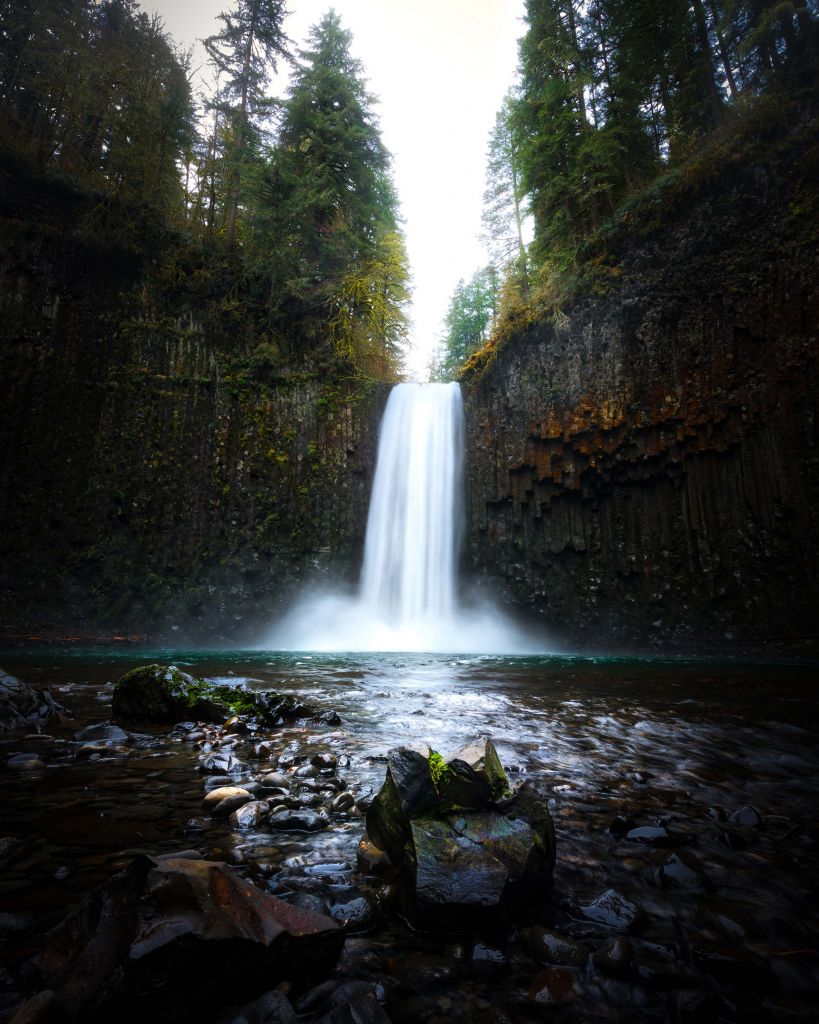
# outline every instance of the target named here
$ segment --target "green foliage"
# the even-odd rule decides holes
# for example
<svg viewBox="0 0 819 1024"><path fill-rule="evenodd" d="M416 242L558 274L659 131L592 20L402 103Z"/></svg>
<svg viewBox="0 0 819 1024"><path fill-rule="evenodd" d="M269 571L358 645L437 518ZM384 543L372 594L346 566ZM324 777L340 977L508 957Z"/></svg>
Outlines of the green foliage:
<svg viewBox="0 0 819 1024"><path fill-rule="evenodd" d="M430 379L435 380L451 380L459 367L487 341L496 315L497 304L498 275L495 268L490 265L476 272L468 282L460 281L451 299L445 319L445 334L430 370Z"/></svg>

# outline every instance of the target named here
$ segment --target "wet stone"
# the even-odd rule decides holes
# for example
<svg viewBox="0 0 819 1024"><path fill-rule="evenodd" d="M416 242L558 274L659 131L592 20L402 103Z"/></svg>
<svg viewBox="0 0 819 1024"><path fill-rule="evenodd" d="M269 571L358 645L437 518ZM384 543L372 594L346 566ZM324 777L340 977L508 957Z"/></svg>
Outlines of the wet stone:
<svg viewBox="0 0 819 1024"><path fill-rule="evenodd" d="M635 842L655 846L663 846L672 845L676 840L664 827L658 826L642 826L629 830L626 835L626 839L631 842Z"/></svg>
<svg viewBox="0 0 819 1024"><path fill-rule="evenodd" d="M297 1015L287 996L278 991L270 991L249 1003L220 1017L217 1024L297 1024Z"/></svg>
<svg viewBox="0 0 819 1024"><path fill-rule="evenodd" d="M314 754L310 759L310 764L321 771L335 770L338 763L338 759L335 755L327 753Z"/></svg>
<svg viewBox="0 0 819 1024"><path fill-rule="evenodd" d="M258 827L264 820L268 812L268 806L266 802L258 801L250 801L242 805L231 813L229 817L229 822L231 827L243 830Z"/></svg>
<svg viewBox="0 0 819 1024"><path fill-rule="evenodd" d="M707 887L707 879L696 860L690 855L675 852L669 855L657 870L657 877L660 885L667 890L672 890L692 892L703 892Z"/></svg>
<svg viewBox="0 0 819 1024"><path fill-rule="evenodd" d="M577 978L573 972L564 967L551 967L542 971L534 978L527 995L527 1002L534 1005L544 1007L552 1007L564 1005L574 1000L580 993L580 986Z"/></svg>
<svg viewBox="0 0 819 1024"><path fill-rule="evenodd" d="M225 817L231 814L242 806L252 800L251 794L244 788L228 786L212 790L204 796L203 805L208 813L215 817Z"/></svg>
<svg viewBox="0 0 819 1024"><path fill-rule="evenodd" d="M520 931L520 941L527 954L540 962L559 966L576 967L584 966L588 960L589 950L584 944L539 926L531 926Z"/></svg>
<svg viewBox="0 0 819 1024"><path fill-rule="evenodd" d="M293 831L314 832L327 828L329 823L327 818L312 810L308 809L296 810L285 808L286 809L271 812L269 819L270 828L286 831Z"/></svg>
<svg viewBox="0 0 819 1024"><path fill-rule="evenodd" d="M348 931L354 933L368 931L374 928L379 923L380 915L378 906L365 896L360 896L348 901L335 904L331 909L331 917Z"/></svg>
<svg viewBox="0 0 819 1024"><path fill-rule="evenodd" d="M510 972L510 962L503 950L498 947L479 942L474 945L470 962L470 970L475 976L485 979L497 978Z"/></svg>
<svg viewBox="0 0 819 1024"><path fill-rule="evenodd" d="M589 903L579 905L578 909L582 916L588 920L624 932L634 930L642 924L645 916L642 910L635 904L614 890L609 889Z"/></svg>
<svg viewBox="0 0 819 1024"><path fill-rule="evenodd" d="M609 976L624 979L632 976L634 969L632 943L628 936L617 936L606 943L593 954L593 961L596 968Z"/></svg>
<svg viewBox="0 0 819 1024"><path fill-rule="evenodd" d="M260 789L288 789L290 784L290 780L288 776L282 772L278 771L265 774L259 781Z"/></svg>
<svg viewBox="0 0 819 1024"><path fill-rule="evenodd" d="M354 807L355 803L353 795L348 792L344 792L335 797L332 801L331 805L331 809L335 812L339 813L349 811Z"/></svg>
<svg viewBox="0 0 819 1024"><path fill-rule="evenodd" d="M668 1002L669 1015L673 1024L716 1024L721 1019L722 1001L713 993L697 989L686 989L673 992L669 997Z"/></svg>
<svg viewBox="0 0 819 1024"><path fill-rule="evenodd" d="M4 868L20 858L24 851L24 845L18 838L9 836L0 838L0 868Z"/></svg>
<svg viewBox="0 0 819 1024"><path fill-rule="evenodd" d="M745 805L734 811L729 817L728 820L731 825L754 829L759 829L762 824L762 819L758 810L751 805Z"/></svg>
<svg viewBox="0 0 819 1024"><path fill-rule="evenodd" d="M775 982L767 963L759 956L746 948L717 943L703 942L693 947L692 958L695 965L702 971L720 982L733 985L745 986L755 992L767 992L775 988Z"/></svg>
<svg viewBox="0 0 819 1024"><path fill-rule="evenodd" d="M107 743L126 743L132 738L129 733L110 722L88 725L74 734L74 739L79 742L100 741Z"/></svg>

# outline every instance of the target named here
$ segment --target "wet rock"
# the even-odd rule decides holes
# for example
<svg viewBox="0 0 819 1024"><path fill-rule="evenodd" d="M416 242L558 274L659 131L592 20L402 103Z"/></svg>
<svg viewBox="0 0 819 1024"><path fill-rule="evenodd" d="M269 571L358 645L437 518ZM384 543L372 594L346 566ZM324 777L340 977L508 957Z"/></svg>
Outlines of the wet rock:
<svg viewBox="0 0 819 1024"><path fill-rule="evenodd" d="M409 837L409 820L439 806L438 792L432 777L430 763L432 751L426 744L393 748L388 754L387 769L384 784L367 811L367 831L372 842L396 861L400 861L404 847Z"/></svg>
<svg viewBox="0 0 819 1024"><path fill-rule="evenodd" d="M490 740L485 737L475 742L464 745L450 755L446 760L446 770L439 776L439 787L444 799L450 806L468 808L481 808L490 806L509 793L509 784L499 758Z"/></svg>
<svg viewBox="0 0 819 1024"><path fill-rule="evenodd" d="M618 838L623 838L625 835L636 827L633 818L621 815L617 815L610 823L608 829L610 833Z"/></svg>
<svg viewBox="0 0 819 1024"><path fill-rule="evenodd" d="M359 896L347 901L335 904L331 910L330 917L349 932L356 933L370 931L378 924L380 917L380 911L378 905L365 896Z"/></svg>
<svg viewBox="0 0 819 1024"><path fill-rule="evenodd" d="M250 801L242 805L231 813L229 817L229 823L232 828L243 830L258 827L265 819L268 813L268 806L266 802L260 801Z"/></svg>
<svg viewBox="0 0 819 1024"><path fill-rule="evenodd" d="M320 771L326 771L330 772L335 771L338 763L338 759L335 755L327 753L319 753L314 755L310 759L310 764Z"/></svg>
<svg viewBox="0 0 819 1024"><path fill-rule="evenodd" d="M622 979L630 978L634 972L634 961L631 940L626 936L617 936L607 942L593 954L593 962L596 968L609 976Z"/></svg>
<svg viewBox="0 0 819 1024"><path fill-rule="evenodd" d="M21 752L10 755L6 763L9 768L21 770L29 770L33 771L42 769L46 766L38 754Z"/></svg>
<svg viewBox="0 0 819 1024"><path fill-rule="evenodd" d="M353 808L355 804L354 796L349 792L344 792L335 797L331 803L331 810L337 813L347 812Z"/></svg>
<svg viewBox="0 0 819 1024"><path fill-rule="evenodd" d="M27 930L32 923L32 919L26 915L14 913L0 912L0 938L18 934Z"/></svg>
<svg viewBox="0 0 819 1024"><path fill-rule="evenodd" d="M66 714L66 709L57 703L47 690L37 690L13 676L0 669L0 733L43 728L51 717Z"/></svg>
<svg viewBox="0 0 819 1024"><path fill-rule="evenodd" d="M262 726L278 725L309 713L290 697L269 691L257 691L243 684L229 685L195 678L175 667L155 664L134 669L122 676L115 684L112 701L114 715L121 719L165 722L178 720L182 717L194 717L205 722L226 722L233 719L236 714L246 715Z"/></svg>
<svg viewBox="0 0 819 1024"><path fill-rule="evenodd" d="M240 993L255 998L281 980L315 981L334 966L343 945L343 932L330 920L290 906L244 881L223 864L172 858L163 861L140 856L126 869L97 890L54 931L33 964L68 1019L97 1024L114 1020L150 1020L163 1023L205 1015L210 1018Z"/></svg>
<svg viewBox="0 0 819 1024"><path fill-rule="evenodd" d="M406 857L407 873L400 883L404 911L430 926L478 923L483 920L489 925L497 925L531 914L532 910L545 902L551 883L551 867L545 838L523 817L504 815L495 811L471 811L437 818L423 818L411 822L411 838Z"/></svg>
<svg viewBox="0 0 819 1024"><path fill-rule="evenodd" d="M728 818L729 824L745 828L758 829L762 826L762 818L758 810L753 805L744 805L732 813Z"/></svg>
<svg viewBox="0 0 819 1024"><path fill-rule="evenodd" d="M259 781L259 786L261 790L268 789L281 789L288 790L290 781L287 775L279 771L275 771L264 775Z"/></svg>
<svg viewBox="0 0 819 1024"><path fill-rule="evenodd" d="M527 1003L541 1007L555 1007L564 1005L574 1000L580 993L580 988L577 977L568 969L561 967L552 967L540 972L532 982L527 995Z"/></svg>
<svg viewBox="0 0 819 1024"><path fill-rule="evenodd" d="M183 828L183 834L192 834L202 832L206 830L208 826L207 821L201 817L193 817L188 820Z"/></svg>
<svg viewBox="0 0 819 1024"><path fill-rule="evenodd" d="M404 913L430 927L454 927L453 916L465 927L483 923L493 927L525 915L544 902L550 888L554 857L554 831L548 808L533 788L523 785L513 797L493 804L494 794L507 797L507 780L490 740L484 739L459 749L449 763L425 745L399 747L389 752L385 782L367 812L367 832L359 854L360 861L379 859L372 850L383 850L399 874L399 902ZM472 805L467 808L452 808L454 794Z"/></svg>
<svg viewBox="0 0 819 1024"><path fill-rule="evenodd" d="M311 715L311 720L316 723L324 725L337 726L342 724L342 720L338 713L334 710L327 710L319 713Z"/></svg>
<svg viewBox="0 0 819 1024"><path fill-rule="evenodd" d="M79 742L100 741L107 743L117 743L124 744L130 741L132 735L110 722L88 725L74 734L74 739Z"/></svg>
<svg viewBox="0 0 819 1024"><path fill-rule="evenodd" d="M541 926L532 926L520 930L520 941L527 954L540 962L554 965L572 967L583 967L586 963L590 954L587 946L568 937L560 935Z"/></svg>
<svg viewBox="0 0 819 1024"><path fill-rule="evenodd" d="M326 901L320 897L312 893L303 892L293 895L288 901L294 906L318 914L326 916L330 916L329 908Z"/></svg>
<svg viewBox="0 0 819 1024"><path fill-rule="evenodd" d="M255 1000L219 1018L218 1024L296 1024L297 1020L296 1012L286 995L277 991L271 991L266 993Z"/></svg>
<svg viewBox="0 0 819 1024"><path fill-rule="evenodd" d="M286 831L315 832L328 827L329 822L324 816L315 811L308 809L295 810L287 809L271 812L268 821L269 825L272 829Z"/></svg>
<svg viewBox="0 0 819 1024"><path fill-rule="evenodd" d="M58 1003L55 993L50 990L45 990L38 993L24 1003L13 1015L10 1024L65 1024L67 1018Z"/></svg>
<svg viewBox="0 0 819 1024"><path fill-rule="evenodd" d="M663 826L642 826L631 830L625 835L628 841L654 846L663 846L672 845L677 841Z"/></svg>
<svg viewBox="0 0 819 1024"><path fill-rule="evenodd" d="M0 868L5 868L21 857L24 852L24 843L15 837L7 836L0 838Z"/></svg>
<svg viewBox="0 0 819 1024"><path fill-rule="evenodd" d="M510 962L503 950L496 946L489 945L478 941L473 948L470 963L470 970L473 975L486 980L495 979L509 973L510 969Z"/></svg>
<svg viewBox="0 0 819 1024"><path fill-rule="evenodd" d="M697 908L697 920L707 927L715 928L731 941L741 941L754 930L754 915L753 908L725 900L707 899L700 902Z"/></svg>
<svg viewBox="0 0 819 1024"><path fill-rule="evenodd" d="M247 766L238 759L231 752L214 752L205 756L200 765L200 772L214 774L228 774L241 772L245 770Z"/></svg>
<svg viewBox="0 0 819 1024"><path fill-rule="evenodd" d="M363 874L368 874L380 877L392 878L397 870L385 852L374 845L365 835L360 841L357 852L357 860L358 870Z"/></svg>
<svg viewBox="0 0 819 1024"><path fill-rule="evenodd" d="M578 911L585 919L611 928L618 931L626 932L634 930L643 923L645 916L642 910L635 904L614 890L609 889L589 903L578 905Z"/></svg>
<svg viewBox="0 0 819 1024"><path fill-rule="evenodd" d="M306 764L295 769L293 773L293 777L299 779L308 779L317 777L319 773L317 768L310 764Z"/></svg>
<svg viewBox="0 0 819 1024"><path fill-rule="evenodd" d="M685 855L681 853L671 853L656 871L659 884L665 889L670 890L693 892L703 892L707 887L707 879L696 860L690 855Z"/></svg>
<svg viewBox="0 0 819 1024"><path fill-rule="evenodd" d="M215 817L226 817L252 800L252 796L245 788L230 786L223 786L212 790L206 794L203 800L203 806L208 813Z"/></svg>

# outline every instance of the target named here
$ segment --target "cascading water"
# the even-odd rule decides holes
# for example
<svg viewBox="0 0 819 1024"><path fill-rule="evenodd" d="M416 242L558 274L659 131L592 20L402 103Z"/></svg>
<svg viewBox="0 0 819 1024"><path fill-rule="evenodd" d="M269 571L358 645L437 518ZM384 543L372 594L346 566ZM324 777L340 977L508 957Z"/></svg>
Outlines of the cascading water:
<svg viewBox="0 0 819 1024"><path fill-rule="evenodd" d="M462 477L463 413L459 386L455 384L404 384L397 385L391 392L382 424L376 474L369 511L361 586L361 601L400 630L425 629L436 623L451 621L456 609L456 581L460 528Z"/></svg>
<svg viewBox="0 0 819 1024"><path fill-rule="evenodd" d="M368 518L361 583L357 595L312 594L275 626L264 647L275 649L327 651L412 651L517 653L533 649L516 628L493 609L485 606L466 608L457 599L457 568L462 529L463 451L463 411L459 385L403 383L392 388L382 422L374 484Z"/></svg>

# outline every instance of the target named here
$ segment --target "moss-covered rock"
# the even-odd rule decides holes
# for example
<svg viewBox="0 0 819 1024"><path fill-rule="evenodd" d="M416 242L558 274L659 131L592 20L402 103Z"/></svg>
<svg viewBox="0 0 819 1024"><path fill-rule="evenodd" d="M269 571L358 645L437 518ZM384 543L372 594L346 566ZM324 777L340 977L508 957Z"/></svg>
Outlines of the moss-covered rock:
<svg viewBox="0 0 819 1024"><path fill-rule="evenodd" d="M513 795L497 753L487 736L465 745L446 758L424 744L395 748L389 752L385 782L367 812L367 831L358 853L366 864L377 865L378 873L396 877L402 911L425 927L505 927L510 921L526 919L543 904L550 889L555 857L554 827L546 804L531 787L522 786Z"/></svg>
<svg viewBox="0 0 819 1024"><path fill-rule="evenodd" d="M232 685L218 684L196 678L174 666L153 664L134 669L122 676L115 685L113 696L113 712L117 718L134 720L167 722L190 718L206 721L222 722L237 714L255 719L261 726L273 726L302 717L308 717L311 711L290 697L269 691L256 691L242 684Z"/></svg>

